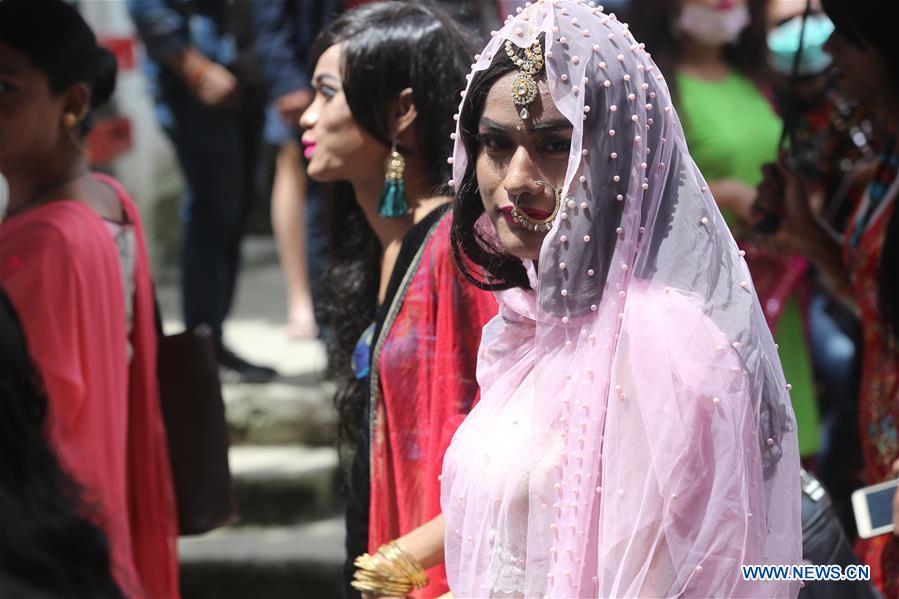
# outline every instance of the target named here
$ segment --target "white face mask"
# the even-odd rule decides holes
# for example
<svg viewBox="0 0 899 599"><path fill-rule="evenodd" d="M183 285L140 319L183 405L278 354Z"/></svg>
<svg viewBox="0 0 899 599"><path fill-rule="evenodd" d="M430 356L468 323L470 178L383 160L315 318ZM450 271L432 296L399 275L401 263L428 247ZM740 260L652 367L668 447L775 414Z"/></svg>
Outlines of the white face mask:
<svg viewBox="0 0 899 599"><path fill-rule="evenodd" d="M750 14L747 6L743 4L724 9L717 9L695 4L689 3L683 6L678 22L678 29L703 45L714 46L719 46L735 42L741 32L750 24Z"/></svg>

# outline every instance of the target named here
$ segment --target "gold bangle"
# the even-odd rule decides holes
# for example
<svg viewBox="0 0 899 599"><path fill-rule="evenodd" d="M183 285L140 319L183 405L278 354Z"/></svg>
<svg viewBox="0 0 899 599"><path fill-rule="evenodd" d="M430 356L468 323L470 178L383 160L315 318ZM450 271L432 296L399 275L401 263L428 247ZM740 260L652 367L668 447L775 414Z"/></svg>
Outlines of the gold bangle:
<svg viewBox="0 0 899 599"><path fill-rule="evenodd" d="M427 575L421 564L407 552L394 540L380 547L377 555L373 556L366 553L359 556L353 561L356 568L351 586L357 590L382 595L407 595L413 590L426 587L429 583Z"/></svg>
<svg viewBox="0 0 899 599"><path fill-rule="evenodd" d="M403 596L407 595L413 590L411 584L407 583L403 584L377 580L362 580L356 578L351 582L351 586L357 590L364 592L371 592L380 595L388 595Z"/></svg>
<svg viewBox="0 0 899 599"><path fill-rule="evenodd" d="M376 558L368 554L363 554L353 561L357 569L354 574L354 579L351 583L352 588L364 592L369 592L380 595L395 595L404 596L410 593L414 587L409 577L397 569L393 563L388 561L380 561Z"/></svg>
<svg viewBox="0 0 899 599"><path fill-rule="evenodd" d="M392 563L396 565L408 575L415 589L423 588L428 585L429 581L426 573L422 565L399 545L396 541L393 541L380 548L379 552Z"/></svg>
<svg viewBox="0 0 899 599"><path fill-rule="evenodd" d="M393 579L383 578L376 575L367 575L364 573L360 572L359 576L355 576L354 579L363 584L376 585L385 584L383 585L400 586L411 587L411 583L406 579Z"/></svg>
<svg viewBox="0 0 899 599"><path fill-rule="evenodd" d="M391 596L407 596L413 589L408 585L394 585L383 583L369 583L354 580L351 584L353 588L359 591L378 595Z"/></svg>

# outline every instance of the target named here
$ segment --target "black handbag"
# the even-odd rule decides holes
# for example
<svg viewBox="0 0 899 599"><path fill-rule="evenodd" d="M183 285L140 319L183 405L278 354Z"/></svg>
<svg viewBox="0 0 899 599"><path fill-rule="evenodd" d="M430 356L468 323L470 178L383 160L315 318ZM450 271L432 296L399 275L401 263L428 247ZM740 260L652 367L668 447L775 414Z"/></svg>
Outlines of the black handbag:
<svg viewBox="0 0 899 599"><path fill-rule="evenodd" d="M805 470L801 470L801 513L803 541L803 562L817 565L841 565L845 571L847 565L861 563L844 533L826 490L817 479ZM800 599L881 599L881 595L869 581L806 581L799 594Z"/></svg>
<svg viewBox="0 0 899 599"><path fill-rule="evenodd" d="M177 506L180 535L201 534L232 523L239 518L228 460L228 435L218 370L211 330L204 326L172 336L164 336L157 304L156 313L158 340L158 376L162 411L165 424Z"/></svg>

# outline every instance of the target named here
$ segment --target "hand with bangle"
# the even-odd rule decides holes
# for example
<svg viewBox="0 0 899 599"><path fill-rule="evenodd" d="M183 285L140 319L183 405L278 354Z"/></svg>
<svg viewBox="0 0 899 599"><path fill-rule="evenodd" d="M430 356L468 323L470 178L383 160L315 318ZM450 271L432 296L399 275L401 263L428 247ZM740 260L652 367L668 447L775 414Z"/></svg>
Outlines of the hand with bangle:
<svg viewBox="0 0 899 599"><path fill-rule="evenodd" d="M400 597L405 596L417 589L424 588L429 582L423 566L394 540L380 547L379 551L373 556L366 553L356 558L354 564L357 569L352 584L354 588L368 595Z"/></svg>

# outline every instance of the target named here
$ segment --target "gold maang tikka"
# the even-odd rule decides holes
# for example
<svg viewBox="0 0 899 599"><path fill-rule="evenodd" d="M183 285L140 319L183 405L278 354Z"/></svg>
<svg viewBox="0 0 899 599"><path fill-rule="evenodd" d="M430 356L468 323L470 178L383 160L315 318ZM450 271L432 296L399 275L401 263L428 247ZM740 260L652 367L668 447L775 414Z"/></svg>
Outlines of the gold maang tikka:
<svg viewBox="0 0 899 599"><path fill-rule="evenodd" d="M524 59L519 56L516 48L511 41L506 41L505 48L507 54L511 60L521 71L512 84L511 93L514 104L521 107L519 115L522 119L526 119L530 116L527 107L537 95L537 86L534 76L544 67L544 59L542 49L538 38L530 47L524 47Z"/></svg>

